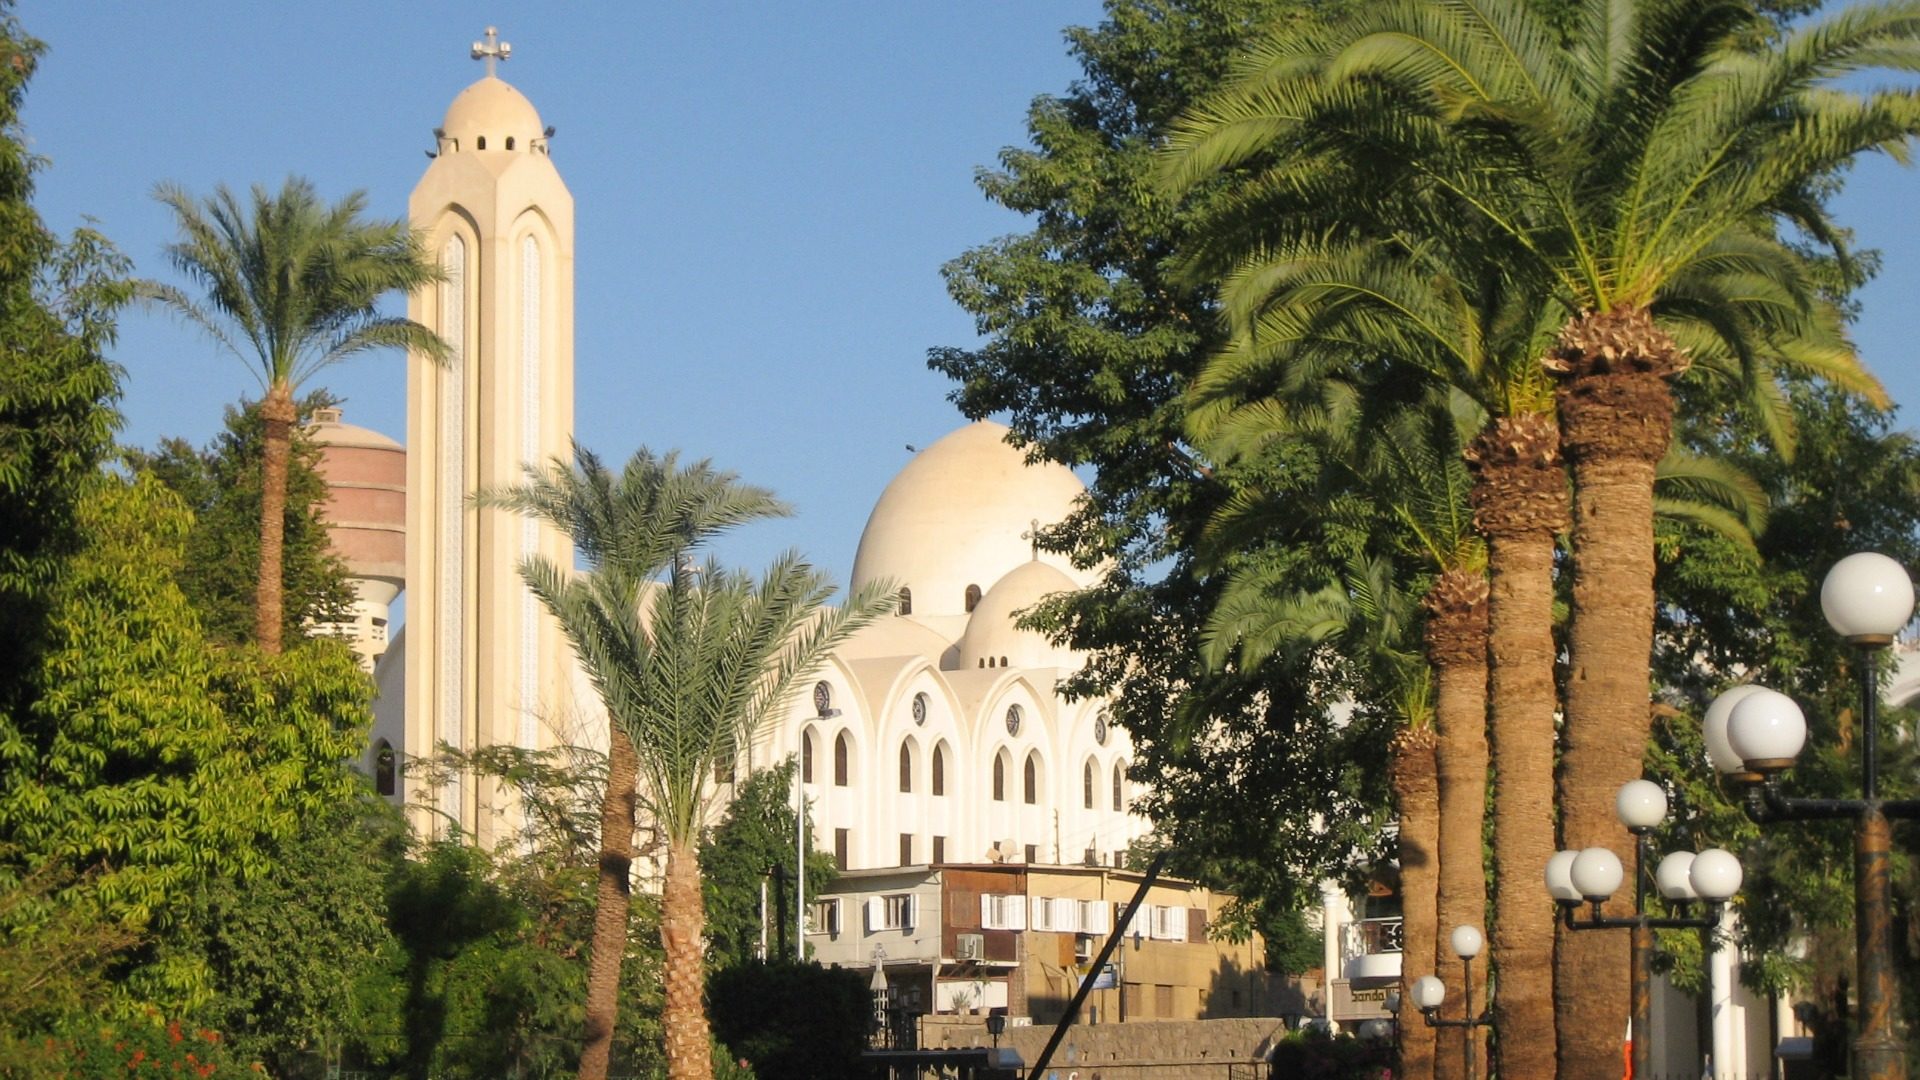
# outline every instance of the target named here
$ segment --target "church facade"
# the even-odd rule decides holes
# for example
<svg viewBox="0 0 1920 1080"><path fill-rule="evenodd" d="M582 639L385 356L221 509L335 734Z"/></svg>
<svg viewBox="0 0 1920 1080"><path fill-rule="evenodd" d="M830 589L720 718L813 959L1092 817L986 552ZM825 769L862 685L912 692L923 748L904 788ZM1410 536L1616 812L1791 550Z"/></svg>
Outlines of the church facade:
<svg viewBox="0 0 1920 1080"><path fill-rule="evenodd" d="M525 464L568 455L573 418L573 201L549 153L551 133L530 101L491 70L506 51L492 35L473 49L489 71L455 98L434 134L432 161L411 195L408 213L446 274L410 299L409 313L453 346L448 363L410 357L404 475L404 578L395 583L391 557L364 583L361 626L379 633L358 643L378 683L375 733L364 764L425 835L457 830L484 845L509 840L519 823L510 793L469 775L432 782L395 765L441 748L606 746L606 715L560 631L518 577L518 561L534 553L570 565L568 540L545 525L469 503L472 492L519 482ZM814 845L849 869L952 862L1115 864L1148 824L1129 810L1129 742L1096 701L1067 702L1054 688L1082 659L1015 625L1016 614L1051 593L1089 584L1093 576L1034 546L1034 530L1064 519L1084 486L1063 466L1027 463L997 423L964 426L919 452L879 496L857 551L851 586L884 579L900 587L898 612L863 630L832 656L717 787L792 756L812 812ZM335 470L350 470L375 442L388 458L401 449L334 416L314 430ZM406 623L387 643L385 609L397 583L405 593Z"/></svg>

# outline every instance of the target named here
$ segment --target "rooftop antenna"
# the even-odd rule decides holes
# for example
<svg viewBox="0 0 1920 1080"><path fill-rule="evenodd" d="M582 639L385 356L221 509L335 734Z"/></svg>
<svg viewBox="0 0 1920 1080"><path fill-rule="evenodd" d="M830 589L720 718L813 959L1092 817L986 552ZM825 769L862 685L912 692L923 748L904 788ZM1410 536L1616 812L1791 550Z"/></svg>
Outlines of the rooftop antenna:
<svg viewBox="0 0 1920 1080"><path fill-rule="evenodd" d="M511 44L499 40L497 28L489 25L485 30L485 41L475 41L471 47L471 58L484 61L486 66L485 77L496 77L496 62L509 60L511 56Z"/></svg>

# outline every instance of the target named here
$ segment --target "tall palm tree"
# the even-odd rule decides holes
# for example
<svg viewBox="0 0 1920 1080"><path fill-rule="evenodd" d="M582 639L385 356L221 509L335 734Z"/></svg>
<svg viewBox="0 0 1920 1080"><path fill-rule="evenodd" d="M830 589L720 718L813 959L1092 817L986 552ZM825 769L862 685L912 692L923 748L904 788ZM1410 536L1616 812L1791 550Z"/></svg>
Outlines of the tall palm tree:
<svg viewBox="0 0 1920 1080"><path fill-rule="evenodd" d="M620 962L624 955L635 799L646 808L667 845L661 924L667 990L663 1019L669 1075L677 1079L711 1076L710 1035L704 1011L703 926L698 843L716 793L710 782L716 764L736 759L801 681L855 630L891 610L892 589L883 582L862 590L837 611L823 608L832 591L823 576L795 555L781 557L758 581L713 563L696 564L692 550L727 526L785 511L765 490L743 486L702 462L681 470L673 457L637 452L617 482L591 453L576 447L576 462L529 468L527 483L507 491L483 493L478 501L547 521L569 534L588 569L578 574L536 555L523 561L521 574L567 635L608 712L616 752L603 819L602 864L589 978L588 1027L579 1076L601 1080L607 1075Z"/></svg>
<svg viewBox="0 0 1920 1080"><path fill-rule="evenodd" d="M1513 273L1549 283L1568 313L1543 366L1555 377L1560 434L1575 484L1570 662L1559 789L1564 846L1627 845L1611 818L1611 793L1639 773L1649 726L1649 658L1653 617L1652 483L1671 436L1672 382L1694 359L1662 321L1676 313L1714 322L1687 281L1703 274L1744 280L1745 310L1715 327L1735 338L1768 342L1767 354L1737 348L1749 393L1761 401L1776 393L1767 365L1787 362L1880 402L1886 399L1840 338L1836 313L1816 298L1798 253L1773 237L1785 225L1841 248L1813 193L1819 183L1865 150L1904 156L1920 125L1920 104L1908 90L1846 91L1834 80L1866 69L1920 70L1920 4L1858 5L1777 36L1745 0L1587 0L1559 27L1522 0L1403 0L1366 6L1324 37L1279 43L1265 59L1260 107L1229 120L1227 141L1283 142L1364 163L1378 182L1446 193L1472 231L1497 235L1517 253ZM1624 950L1595 934L1561 941L1558 996L1560 1076L1600 1078L1617 1068L1617 1036L1626 1012ZM1520 1041L1537 1047L1531 1027Z"/></svg>
<svg viewBox="0 0 1920 1080"><path fill-rule="evenodd" d="M407 350L440 362L449 349L431 330L406 318L381 314L377 304L390 293L410 291L443 278L440 268L427 258L420 236L403 220L367 220L365 193L353 192L330 207L323 204L309 181L290 177L277 195L255 185L248 205L222 185L203 203L175 185L161 184L155 196L172 211L181 237L165 249L172 264L205 295L197 299L176 286L142 282L141 295L178 313L256 371L264 392L260 410L265 423L259 565L255 610L255 638L265 651L278 654L282 648L284 523L291 431L296 419L295 396L314 373L360 353L385 347Z"/></svg>
<svg viewBox="0 0 1920 1080"><path fill-rule="evenodd" d="M1237 423L1201 449L1211 458L1230 462L1282 436L1308 440L1320 447L1333 474L1325 502L1274 501L1254 491L1237 491L1217 515L1205 538L1210 547L1238 551L1299 517L1353 518L1345 498L1357 483L1365 505L1344 528L1387 540L1396 555L1412 556L1424 617L1418 648L1426 653L1425 671L1411 642L1385 643L1378 631L1342 633L1343 642L1375 658L1379 688L1394 699L1405 723L1390 742L1390 779L1397 803L1404 928L1403 981L1434 973L1446 955L1442 930L1459 924L1485 925L1485 886L1482 832L1487 791L1485 550L1472 528L1459 435L1479 425L1474 410L1452 408L1444 393L1412 406L1341 384L1326 394L1330 407L1271 417L1256 433ZM1410 609L1385 618L1394 589L1385 576L1389 563L1376 562L1350 570L1338 594L1286 600L1258 570L1232 573L1209 627L1208 657L1218 664L1226 644L1237 642L1245 663L1291 640L1318 641L1357 614L1370 626L1412 634ZM1460 1028L1437 1033L1423 1023L1410 999L1402 998L1400 1075L1416 1079L1454 1075L1462 1061Z"/></svg>

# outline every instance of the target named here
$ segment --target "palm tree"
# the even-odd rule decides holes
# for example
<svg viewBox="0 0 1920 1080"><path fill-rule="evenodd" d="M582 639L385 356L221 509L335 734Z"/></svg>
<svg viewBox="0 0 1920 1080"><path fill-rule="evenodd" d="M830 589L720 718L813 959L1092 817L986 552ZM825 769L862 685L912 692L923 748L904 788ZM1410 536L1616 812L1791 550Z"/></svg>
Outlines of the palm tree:
<svg viewBox="0 0 1920 1080"><path fill-rule="evenodd" d="M1763 405L1776 395L1769 365L1783 362L1884 401L1839 335L1834 311L1816 299L1796 253L1773 238L1782 222L1845 251L1813 194L1821 180L1866 149L1902 154L1920 123L1920 110L1906 91L1841 92L1831 80L1866 68L1920 68L1920 5L1859 6L1770 40L1750 4L1731 0L1589 0L1559 28L1521 2L1399 2L1363 6L1348 23L1317 37L1278 36L1250 62L1244 93L1196 123L1189 141L1213 140L1186 163L1196 173L1279 144L1294 151L1294 180L1332 160L1366 175L1369 189L1441 193L1456 214L1396 223L1414 237L1497 236L1514 251L1513 274L1548 284L1567 313L1547 358L1576 489L1571 664L1560 787L1564 844L1622 843L1609 811L1612 791L1640 771L1649 715L1646 670L1652 627L1652 481L1669 442L1672 380L1700 358L1665 321L1690 316L1727 339L1750 398ZM1600 1076L1617 1066L1614 1028L1624 1027L1624 952L1594 935L1563 942L1560 999L1563 1075ZM1741 281L1739 314L1703 308L1699 277ZM1323 183L1317 191L1365 217L1369 209ZM1508 1043L1539 1047L1533 1029ZM1536 1057L1523 1073L1553 1068Z"/></svg>
<svg viewBox="0 0 1920 1080"><path fill-rule="evenodd" d="M165 250L175 268L205 293L197 300L173 285L143 282L140 294L173 310L254 369L265 391L260 410L265 423L259 566L254 635L265 652L277 654L282 648L284 523L291 431L296 419L295 395L315 372L360 353L385 347L412 351L439 363L449 349L431 330L406 318L381 314L377 305L388 293L410 291L443 278L439 267L427 259L419 234L403 220L365 220L365 193L353 192L331 207L323 205L310 182L290 176L277 196L256 185L248 206L222 185L202 204L176 185L160 185L155 196L173 212L181 237Z"/></svg>
<svg viewBox="0 0 1920 1080"><path fill-rule="evenodd" d="M663 1021L669 1075L677 1079L711 1076L710 1037L704 1010L703 925L698 843L716 793L709 781L718 763L734 760L803 679L851 633L891 609L893 590L884 582L863 589L838 611L822 607L832 591L824 577L794 554L780 558L759 580L692 558L694 548L728 526L785 510L763 489L746 487L702 461L682 471L671 454L657 459L642 449L616 481L592 454L576 447L576 462L529 468L527 483L507 491L483 493L477 501L547 521L568 533L589 569L579 575L536 555L522 562L522 575L565 632L608 712L615 753L603 816L602 861L588 989L587 1034L579 1075L586 1080L606 1077L616 1005L615 990L625 945L635 800L644 806L666 842L661 924L666 991Z"/></svg>

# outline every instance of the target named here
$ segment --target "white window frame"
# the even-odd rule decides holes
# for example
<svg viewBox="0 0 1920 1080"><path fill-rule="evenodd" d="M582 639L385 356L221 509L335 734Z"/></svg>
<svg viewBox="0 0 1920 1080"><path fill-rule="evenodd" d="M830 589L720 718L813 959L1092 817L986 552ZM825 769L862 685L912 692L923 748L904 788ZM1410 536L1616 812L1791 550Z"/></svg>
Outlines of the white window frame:
<svg viewBox="0 0 1920 1080"><path fill-rule="evenodd" d="M911 930L918 924L918 896L910 893L898 893L872 896L865 901L866 928L869 933L893 930Z"/></svg>
<svg viewBox="0 0 1920 1080"><path fill-rule="evenodd" d="M837 936L841 931L843 924L841 916L841 897L817 897L809 903L807 926L807 933Z"/></svg>
<svg viewBox="0 0 1920 1080"><path fill-rule="evenodd" d="M982 893L981 898L981 925L983 929L1027 930L1027 898L1018 894L998 894Z"/></svg>

